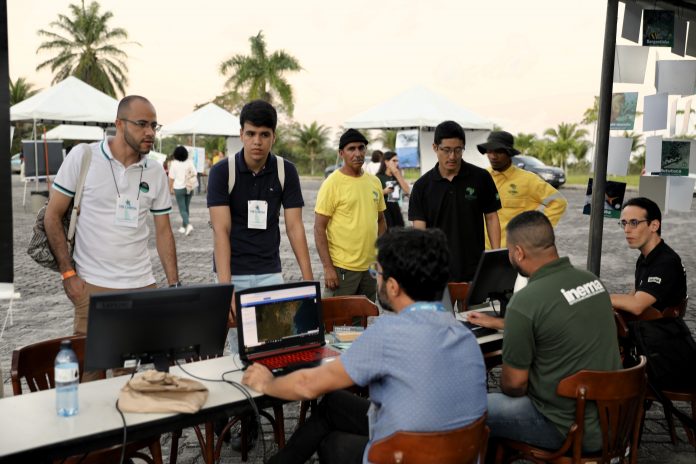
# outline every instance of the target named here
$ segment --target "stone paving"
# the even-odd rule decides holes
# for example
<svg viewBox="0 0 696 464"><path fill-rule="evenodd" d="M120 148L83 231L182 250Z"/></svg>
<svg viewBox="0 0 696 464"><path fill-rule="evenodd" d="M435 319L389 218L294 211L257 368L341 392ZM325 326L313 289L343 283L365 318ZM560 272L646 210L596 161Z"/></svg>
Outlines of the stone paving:
<svg viewBox="0 0 696 464"><path fill-rule="evenodd" d="M25 253L35 216L30 210L28 197L26 208L22 206L22 184L17 176L13 176L14 263L16 291L21 292L21 298L13 303L13 324L7 326L0 344L0 365L4 374L4 395L12 395L9 380L11 353L14 348L42 340L70 334L72 330L72 306L63 291L58 275L35 264ZM176 237L180 279L186 284L211 282L212 234L207 224L208 218L204 195L195 195L191 203L191 222L195 228L188 238L175 231L180 225L180 218L175 208L171 218ZM661 409L655 406L649 411L639 457L639 463L696 463L696 453L684 440L685 434L678 428L681 440L676 446L671 444ZM638 254L627 248L621 231L614 220L606 220L605 225L601 276L610 291L626 291L632 287L634 262ZM585 190L565 187L562 192L569 200L569 209L557 228L557 244L561 255L567 255L576 266L584 267L586 263L589 222L589 217L581 214ZM680 254L687 269L689 288L696 288L696 255L691 253L694 241L694 206L690 213L671 213L664 218L663 237ZM322 278L320 261L313 245L313 208L321 179L302 178L302 185L306 205L302 213L308 238L315 278ZM193 433L188 429L180 443L178 462L185 464L197 464L203 462ZM299 274L291 247L282 233L281 256L285 280L299 279ZM286 434L288 438L296 425L298 410L296 405L286 405ZM165 278L157 256L154 239L151 234L149 248L158 282L165 283ZM239 454L225 446L223 452L221 462L241 462ZM685 319L693 332L696 328L696 311L692 300ZM248 462L263 463L261 447L257 446ZM5 320L8 302L0 300L0 325ZM266 447L270 450L272 446L270 427L265 425ZM169 435L162 437L165 456L169 453ZM496 375L495 371L490 386L495 389Z"/></svg>

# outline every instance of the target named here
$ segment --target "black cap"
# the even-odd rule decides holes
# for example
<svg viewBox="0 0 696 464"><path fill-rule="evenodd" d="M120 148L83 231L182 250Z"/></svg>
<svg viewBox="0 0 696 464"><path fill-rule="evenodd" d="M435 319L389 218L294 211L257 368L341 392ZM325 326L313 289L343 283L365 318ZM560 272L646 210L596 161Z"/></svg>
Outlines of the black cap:
<svg viewBox="0 0 696 464"><path fill-rule="evenodd" d="M361 142L367 145L368 141L363 134L358 131L354 129L347 129L341 136L339 142L339 150L343 149L347 144L354 142Z"/></svg>

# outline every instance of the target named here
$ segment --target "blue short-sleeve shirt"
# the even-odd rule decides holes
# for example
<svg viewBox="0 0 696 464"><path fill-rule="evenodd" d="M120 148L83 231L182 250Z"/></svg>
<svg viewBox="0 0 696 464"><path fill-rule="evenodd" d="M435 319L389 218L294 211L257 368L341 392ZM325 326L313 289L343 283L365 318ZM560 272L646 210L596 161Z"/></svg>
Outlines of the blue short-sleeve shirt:
<svg viewBox="0 0 696 464"><path fill-rule="evenodd" d="M473 334L448 312L418 311L404 312L394 316L381 317L361 335L341 358L347 373L358 386L369 386L371 405L369 414L370 428L370 442L366 448L364 458L365 463L370 444L397 431L431 431L448 430L462 427L478 419L487 410L486 373L481 351Z"/></svg>

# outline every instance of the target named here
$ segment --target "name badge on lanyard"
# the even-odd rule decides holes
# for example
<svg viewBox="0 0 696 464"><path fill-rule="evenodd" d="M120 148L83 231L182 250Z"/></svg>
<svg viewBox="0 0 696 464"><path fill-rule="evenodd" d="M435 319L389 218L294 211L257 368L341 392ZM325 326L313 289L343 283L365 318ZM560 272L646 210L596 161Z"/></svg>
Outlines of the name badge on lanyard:
<svg viewBox="0 0 696 464"><path fill-rule="evenodd" d="M139 215L139 199L128 194L122 194L116 198L116 212L114 221L115 225L124 227L137 228Z"/></svg>
<svg viewBox="0 0 696 464"><path fill-rule="evenodd" d="M260 229L265 230L267 227L267 218L268 204L266 201L258 200L250 200L248 203L248 223L247 227L250 229Z"/></svg>

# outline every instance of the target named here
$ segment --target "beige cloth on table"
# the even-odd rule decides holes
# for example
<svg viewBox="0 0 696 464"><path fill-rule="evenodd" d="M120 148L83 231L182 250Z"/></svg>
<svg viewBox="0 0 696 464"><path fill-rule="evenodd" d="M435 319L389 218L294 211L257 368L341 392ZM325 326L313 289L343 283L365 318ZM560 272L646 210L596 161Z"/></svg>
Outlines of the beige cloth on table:
<svg viewBox="0 0 696 464"><path fill-rule="evenodd" d="M192 413L198 412L208 398L208 389L201 383L193 379L181 378L167 373L149 370L131 379L121 390L118 402L119 408L124 412L151 413L169 413L173 412Z"/></svg>

